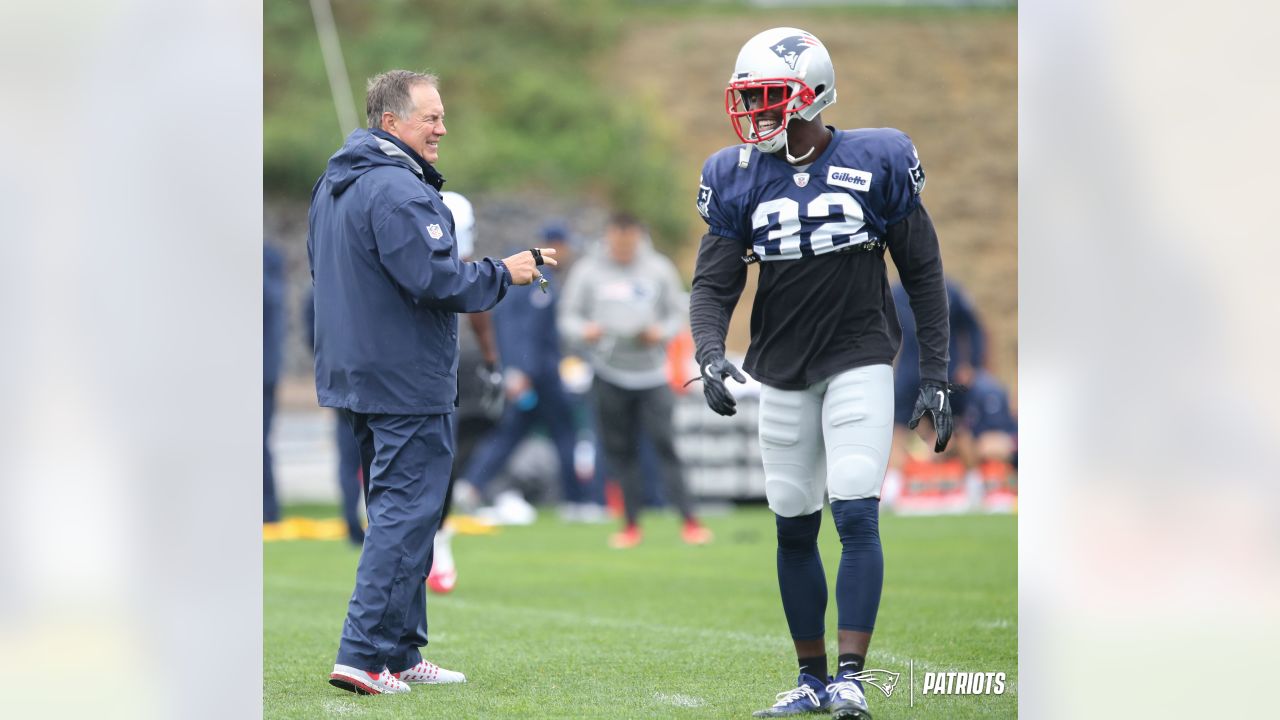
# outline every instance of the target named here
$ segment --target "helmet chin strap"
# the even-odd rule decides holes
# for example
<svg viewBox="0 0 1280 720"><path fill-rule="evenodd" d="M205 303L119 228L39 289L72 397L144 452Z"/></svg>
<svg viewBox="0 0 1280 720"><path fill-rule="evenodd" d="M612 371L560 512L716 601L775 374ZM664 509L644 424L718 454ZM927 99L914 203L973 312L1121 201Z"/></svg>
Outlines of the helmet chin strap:
<svg viewBox="0 0 1280 720"><path fill-rule="evenodd" d="M782 136L784 153L789 163L794 165L802 162L813 153L815 146L811 146L808 151L798 157L792 156L789 149L789 131L790 117L787 122L788 128L783 131Z"/></svg>
<svg viewBox="0 0 1280 720"><path fill-rule="evenodd" d="M802 155L798 157L792 156L789 151L789 143L784 145L784 152L789 163L794 165L802 162L812 154L815 148L810 146L810 149Z"/></svg>

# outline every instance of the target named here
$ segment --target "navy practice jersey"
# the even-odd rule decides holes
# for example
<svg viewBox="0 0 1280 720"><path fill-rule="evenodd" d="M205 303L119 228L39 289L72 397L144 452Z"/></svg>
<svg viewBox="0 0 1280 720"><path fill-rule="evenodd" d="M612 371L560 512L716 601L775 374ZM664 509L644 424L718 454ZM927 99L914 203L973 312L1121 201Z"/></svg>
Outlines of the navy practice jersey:
<svg viewBox="0 0 1280 720"><path fill-rule="evenodd" d="M701 358L708 352L722 352L728 317L745 281L744 254L760 260L760 278L751 317L752 342L743 368L763 383L783 389L801 389L852 367L892 362L900 341L900 329L887 280L882 248L888 246L921 321L922 378L945 378L947 335L946 299L936 235L919 199L926 178L911 139L898 130L885 128L836 131L824 152L801 170L775 156L733 146L713 154L704 165L697 201L698 210L710 228L700 250L691 303L691 322Z"/></svg>
<svg viewBox="0 0 1280 720"><path fill-rule="evenodd" d="M802 172L775 157L752 153L747 169L740 168L740 147L724 148L706 161L700 182L698 208L713 234L747 241L762 261L789 260L832 252L863 242L884 238L888 227L906 217L919 203L919 194L924 185L924 173L914 146L906 135L894 129L883 128L836 132L825 151Z"/></svg>

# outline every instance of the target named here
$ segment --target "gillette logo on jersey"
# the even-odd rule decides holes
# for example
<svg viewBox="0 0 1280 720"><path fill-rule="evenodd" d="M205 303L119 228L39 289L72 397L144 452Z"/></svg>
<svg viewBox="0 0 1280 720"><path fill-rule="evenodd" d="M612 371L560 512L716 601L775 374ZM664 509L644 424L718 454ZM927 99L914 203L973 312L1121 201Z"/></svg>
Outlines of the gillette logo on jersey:
<svg viewBox="0 0 1280 720"><path fill-rule="evenodd" d="M871 185L872 173L854 169L838 167L830 167L827 182L832 185L863 191L867 191Z"/></svg>
<svg viewBox="0 0 1280 720"><path fill-rule="evenodd" d="M744 253L749 247L763 263L819 257L885 238L889 227L907 217L921 202L916 190L919 161L909 136L890 127L835 132L825 151L806 168L807 179L800 182L795 167L775 155L732 146L711 155L704 166L696 203L712 234L741 241Z"/></svg>

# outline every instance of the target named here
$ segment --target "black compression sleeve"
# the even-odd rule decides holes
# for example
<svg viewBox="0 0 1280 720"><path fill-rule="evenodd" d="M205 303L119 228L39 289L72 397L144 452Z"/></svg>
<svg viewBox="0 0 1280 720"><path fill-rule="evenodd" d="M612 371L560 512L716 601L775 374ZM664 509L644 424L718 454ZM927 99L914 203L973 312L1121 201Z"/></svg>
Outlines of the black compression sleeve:
<svg viewBox="0 0 1280 720"><path fill-rule="evenodd" d="M907 292L916 321L918 342L920 349L920 375L921 379L948 380L949 352L949 308L938 239L932 221L923 205L919 205L907 218L888 228L888 248Z"/></svg>
<svg viewBox="0 0 1280 720"><path fill-rule="evenodd" d="M708 354L724 352L724 343L731 315L744 287L747 273L746 266L741 259L743 248L740 242L707 233L702 239L697 258L690 299L690 326L696 349L696 358L700 365Z"/></svg>

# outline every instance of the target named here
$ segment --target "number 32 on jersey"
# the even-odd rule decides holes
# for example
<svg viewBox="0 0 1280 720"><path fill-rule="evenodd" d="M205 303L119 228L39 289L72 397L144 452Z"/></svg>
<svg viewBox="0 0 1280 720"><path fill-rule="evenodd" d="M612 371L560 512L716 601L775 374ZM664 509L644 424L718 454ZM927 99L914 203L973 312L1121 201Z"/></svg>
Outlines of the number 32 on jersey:
<svg viewBox="0 0 1280 720"><path fill-rule="evenodd" d="M753 231L768 228L766 239L754 243L754 252L764 261L797 259L807 255L819 255L868 240L861 205L847 193L824 192L808 202L801 216L800 203L793 199L784 197L760 203L752 215Z"/></svg>

